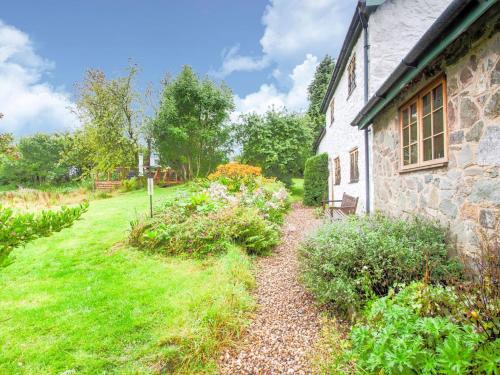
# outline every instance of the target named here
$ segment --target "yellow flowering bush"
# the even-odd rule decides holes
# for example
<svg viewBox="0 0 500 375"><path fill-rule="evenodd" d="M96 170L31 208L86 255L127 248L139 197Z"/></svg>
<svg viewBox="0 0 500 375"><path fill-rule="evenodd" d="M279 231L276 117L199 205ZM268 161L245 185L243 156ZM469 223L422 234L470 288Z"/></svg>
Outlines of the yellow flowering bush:
<svg viewBox="0 0 500 375"><path fill-rule="evenodd" d="M211 182L216 181L226 186L230 192L234 192L239 191L242 186L243 185L252 190L256 188L256 178L263 178L261 175L262 171L260 167L237 163L229 163L227 164L219 165L214 173L210 174L208 178Z"/></svg>
<svg viewBox="0 0 500 375"><path fill-rule="evenodd" d="M239 179L244 178L248 176L260 176L263 170L259 167L243 164L232 162L234 163L223 164L218 166L215 172L209 175L208 178L210 181L216 180L222 177L233 179Z"/></svg>

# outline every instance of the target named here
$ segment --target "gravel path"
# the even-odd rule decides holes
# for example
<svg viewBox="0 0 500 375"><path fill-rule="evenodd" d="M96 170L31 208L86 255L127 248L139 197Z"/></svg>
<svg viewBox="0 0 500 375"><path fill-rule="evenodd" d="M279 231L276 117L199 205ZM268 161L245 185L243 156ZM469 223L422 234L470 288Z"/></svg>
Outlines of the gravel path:
<svg viewBox="0 0 500 375"><path fill-rule="evenodd" d="M257 263L257 289L255 295L258 305L256 315L238 347L230 349L223 353L219 361L220 374L310 374L311 370L308 361L308 351L313 348L320 331L320 316L311 298L298 281L297 247L304 236L321 222L314 215L313 210L297 204L287 217L283 230L282 242L271 256L259 259Z"/></svg>

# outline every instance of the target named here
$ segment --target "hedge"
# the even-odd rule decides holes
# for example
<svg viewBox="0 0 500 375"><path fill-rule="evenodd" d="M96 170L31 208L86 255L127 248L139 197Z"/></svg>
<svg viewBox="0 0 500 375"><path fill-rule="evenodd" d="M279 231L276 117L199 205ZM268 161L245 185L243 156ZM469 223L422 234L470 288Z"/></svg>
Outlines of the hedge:
<svg viewBox="0 0 500 375"><path fill-rule="evenodd" d="M322 153L306 160L304 174L304 204L312 206L321 204L323 199L327 198L328 188L328 178L329 174L328 163L328 153Z"/></svg>

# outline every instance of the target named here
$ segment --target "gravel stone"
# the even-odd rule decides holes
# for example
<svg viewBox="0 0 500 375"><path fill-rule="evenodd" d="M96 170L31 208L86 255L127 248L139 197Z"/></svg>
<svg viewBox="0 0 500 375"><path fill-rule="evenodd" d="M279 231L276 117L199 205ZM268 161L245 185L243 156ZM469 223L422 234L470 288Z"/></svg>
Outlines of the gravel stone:
<svg viewBox="0 0 500 375"><path fill-rule="evenodd" d="M318 226L321 221L315 217L313 209L296 204L286 219L283 229L282 241L271 256L258 259L257 266L255 299L258 307L254 318L239 344L234 348L228 348L220 357L218 367L221 374L313 374L309 363L310 353L319 337L321 329L321 318L312 298L298 281L298 268L297 249L306 234Z"/></svg>

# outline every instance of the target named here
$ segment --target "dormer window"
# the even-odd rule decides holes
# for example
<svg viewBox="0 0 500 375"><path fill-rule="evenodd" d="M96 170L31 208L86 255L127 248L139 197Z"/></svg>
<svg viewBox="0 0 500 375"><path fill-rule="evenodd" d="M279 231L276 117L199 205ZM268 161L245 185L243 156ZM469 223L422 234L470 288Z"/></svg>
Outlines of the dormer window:
<svg viewBox="0 0 500 375"><path fill-rule="evenodd" d="M348 95L350 95L355 88L356 86L356 54L354 53L349 63L348 68Z"/></svg>
<svg viewBox="0 0 500 375"><path fill-rule="evenodd" d="M334 103L335 99L333 97L330 103L329 108L330 114L329 119L330 123L329 121L330 126L331 126L334 120Z"/></svg>

